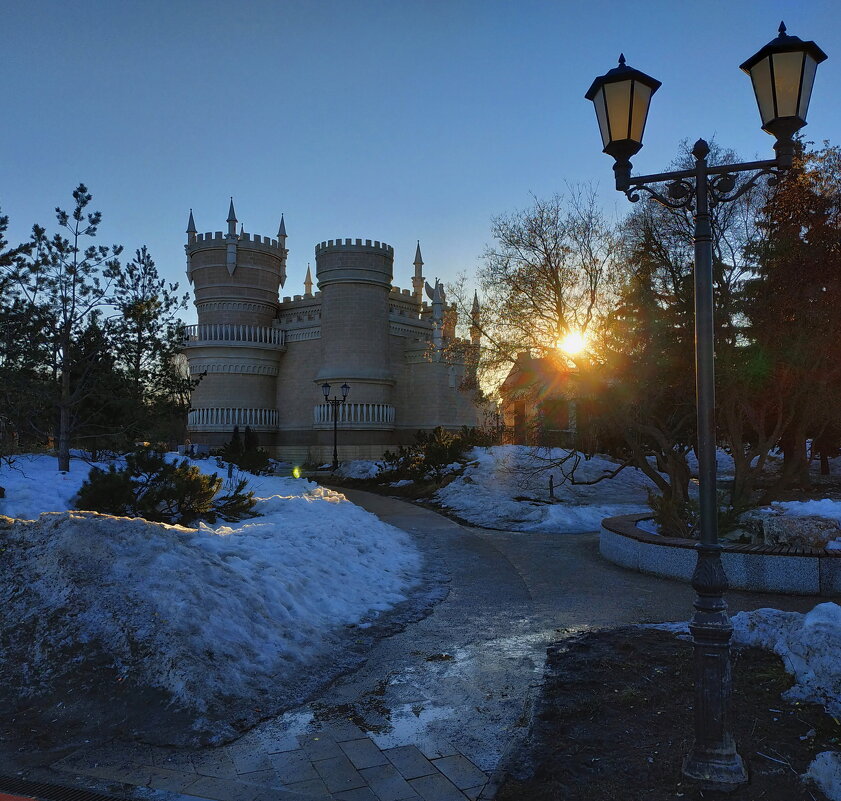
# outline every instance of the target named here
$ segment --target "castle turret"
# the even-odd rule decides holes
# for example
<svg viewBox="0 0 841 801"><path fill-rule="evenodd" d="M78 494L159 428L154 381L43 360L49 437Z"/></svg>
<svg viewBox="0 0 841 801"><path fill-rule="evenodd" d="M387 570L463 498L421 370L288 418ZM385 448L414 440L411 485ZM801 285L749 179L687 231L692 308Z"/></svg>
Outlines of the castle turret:
<svg viewBox="0 0 841 801"><path fill-rule="evenodd" d="M418 240L414 262L414 275L412 280L415 300L420 305L423 301L423 295L425 280L422 269L424 263L422 259L420 247Z"/></svg>
<svg viewBox="0 0 841 801"><path fill-rule="evenodd" d="M389 299L393 270L393 247L379 241L338 239L320 243L315 249L317 282L322 294L321 319L321 367L316 377L316 382L348 382L352 388L354 403L387 404L391 402L391 388L394 382L389 355Z"/></svg>
<svg viewBox="0 0 841 801"><path fill-rule="evenodd" d="M276 239L236 231L237 219L232 198L227 219L227 235L221 232L197 234L191 211L185 248L188 262L188 276L194 287L198 324L188 327L185 348L191 375L205 375L193 393L188 429L194 442L217 446L228 440L235 425L249 426L256 431L274 432L278 424L275 381L280 357L285 348L283 331L273 325L278 310L278 291L285 281L286 248Z"/></svg>

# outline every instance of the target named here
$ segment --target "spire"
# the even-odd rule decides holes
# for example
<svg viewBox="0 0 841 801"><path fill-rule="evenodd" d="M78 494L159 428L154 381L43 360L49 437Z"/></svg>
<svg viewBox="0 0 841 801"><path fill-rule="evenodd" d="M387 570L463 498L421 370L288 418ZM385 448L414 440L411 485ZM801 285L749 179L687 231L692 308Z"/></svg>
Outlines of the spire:
<svg viewBox="0 0 841 801"><path fill-rule="evenodd" d="M474 291L474 297L471 312L471 316L476 317L480 312L480 308L478 296L477 291Z"/></svg>
<svg viewBox="0 0 841 801"><path fill-rule="evenodd" d="M195 224L192 209L190 209L188 224L186 231L188 235L192 234L196 234L197 230Z"/></svg>
<svg viewBox="0 0 841 801"><path fill-rule="evenodd" d="M282 213L281 220L279 225L278 234L278 239L281 239L287 236L285 225L284 215Z"/></svg>
<svg viewBox="0 0 841 801"><path fill-rule="evenodd" d="M228 237L236 238L236 225L237 221L232 196L231 198L227 220L228 226Z"/></svg>
<svg viewBox="0 0 841 801"><path fill-rule="evenodd" d="M312 282L310 265L308 262L306 275L304 283L305 292L305 296L312 296L312 290L313 282Z"/></svg>
<svg viewBox="0 0 841 801"><path fill-rule="evenodd" d="M244 226L245 225L241 224L239 237L240 237L241 240L243 238L244 230Z"/></svg>
<svg viewBox="0 0 841 801"><path fill-rule="evenodd" d="M423 296L425 280L422 269L423 265L419 241L418 239L414 263L415 271L412 281L413 285L415 302L419 304L423 304Z"/></svg>

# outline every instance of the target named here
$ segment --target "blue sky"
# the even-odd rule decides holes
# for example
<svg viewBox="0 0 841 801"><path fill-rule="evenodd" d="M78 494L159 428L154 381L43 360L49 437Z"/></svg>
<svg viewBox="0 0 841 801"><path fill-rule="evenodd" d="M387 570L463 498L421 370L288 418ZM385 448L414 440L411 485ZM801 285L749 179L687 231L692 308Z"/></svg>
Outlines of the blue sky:
<svg viewBox="0 0 841 801"><path fill-rule="evenodd" d="M602 154L592 106L582 97L594 77L615 66L618 54L664 83L652 103L644 148L633 161L641 173L665 169L682 139L713 138L748 158L770 158L773 139L761 131L750 82L737 65L775 36L781 18L793 35L815 40L831 57L819 69L806 135L815 140L841 141L841 108L836 87L841 85L841 15L838 3L777 0L762 2L610 2L347 0L343 2L185 1L40 2L4 3L0 60L5 111L0 133L0 208L11 217L11 241L25 239L33 221L52 226L55 205L70 206L72 187L84 180L104 216L100 238L134 249L146 243L164 276L185 284L183 245L188 211L192 206L199 231L223 230L230 194L247 232L275 234L281 212L286 215L290 256L285 294L299 293L316 241L341 236L381 239L395 246L395 283L408 288L415 243L420 238L428 277L450 280L461 270L472 272L488 240L492 216L529 205L530 193L549 195L568 183L595 182L609 214L625 213L626 201L612 189L611 159Z"/></svg>

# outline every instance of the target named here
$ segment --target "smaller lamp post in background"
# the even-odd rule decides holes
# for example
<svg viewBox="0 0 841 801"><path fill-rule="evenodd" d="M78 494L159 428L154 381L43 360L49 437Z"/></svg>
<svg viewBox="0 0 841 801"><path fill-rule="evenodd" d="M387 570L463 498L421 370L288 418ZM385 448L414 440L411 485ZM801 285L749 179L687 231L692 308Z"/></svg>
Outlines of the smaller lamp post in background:
<svg viewBox="0 0 841 801"><path fill-rule="evenodd" d="M331 387L330 383L323 383L322 388L325 400L332 408L332 414L334 434L333 441L333 456L332 471L338 470L337 435L338 411L339 407L345 403L350 389L349 385L345 382L341 387L342 397L329 398Z"/></svg>
<svg viewBox="0 0 841 801"><path fill-rule="evenodd" d="M692 148L695 164L693 169L632 177L630 158L640 150L651 98L662 83L628 65L620 54L619 65L594 81L584 97L594 103L605 152L615 158L616 189L637 203L643 190L666 207L690 209L694 212L695 357L696 361L697 450L699 464L700 534L692 586L696 590L695 613L690 624L695 658L695 740L683 764L684 775L717 789L730 790L747 781L744 765L736 749L729 722L731 624L724 598L727 582L721 560L717 530L715 393L714 388L714 339L711 205L733 201L755 186L762 176L769 176L769 184L777 181L782 170L792 167L794 147L793 135L805 125L817 65L828 57L815 43L790 36L781 22L778 36L740 66L751 78L764 130L775 137L776 159L714 166L708 164L709 145L700 138ZM736 173L754 173L738 187ZM665 194L651 187L666 183Z"/></svg>

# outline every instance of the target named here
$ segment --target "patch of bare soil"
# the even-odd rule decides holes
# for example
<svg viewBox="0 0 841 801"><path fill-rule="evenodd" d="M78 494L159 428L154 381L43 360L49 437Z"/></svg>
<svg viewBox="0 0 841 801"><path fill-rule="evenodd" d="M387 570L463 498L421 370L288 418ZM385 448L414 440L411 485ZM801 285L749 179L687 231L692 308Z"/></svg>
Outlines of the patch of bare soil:
<svg viewBox="0 0 841 801"><path fill-rule="evenodd" d="M657 801L664 799L730 799L734 801L825 801L824 793L800 778L818 752L839 749L841 726L819 706L801 703L791 705L779 697L793 683L776 654L754 648L733 650L733 726L738 748L748 770L750 783L728 795L704 789L686 780L681 773L682 760L691 747L693 722L693 669L691 644L665 632L633 626L574 635L549 649L545 683L537 704L529 738L510 762L514 767L495 798L499 801Z"/></svg>

